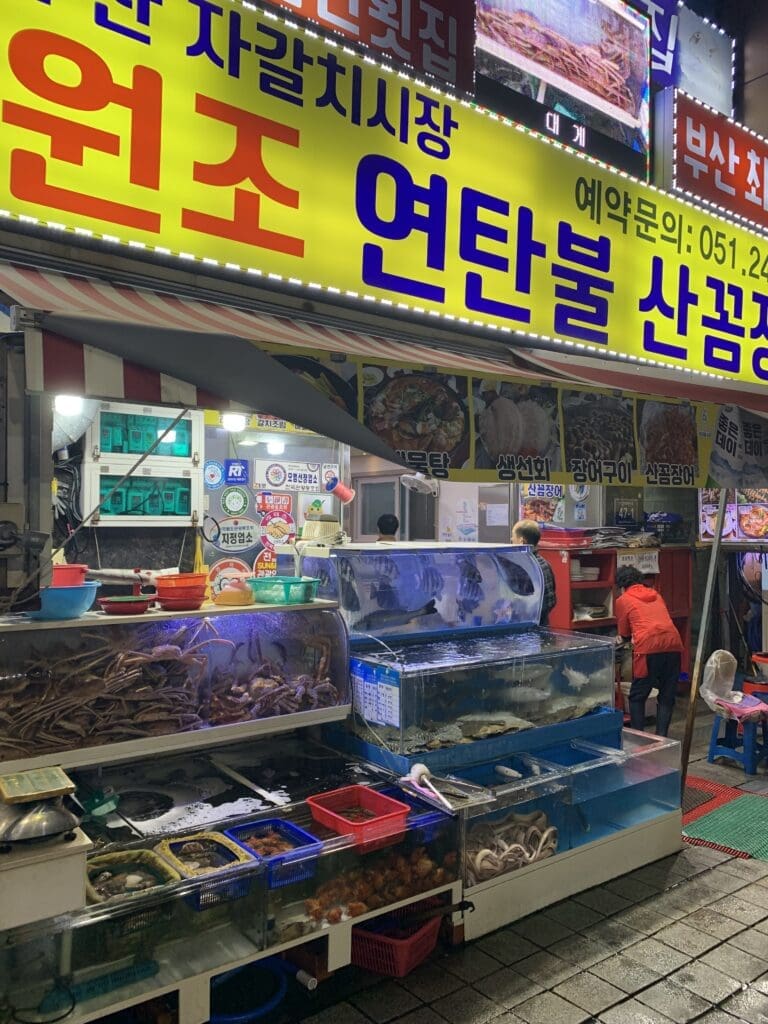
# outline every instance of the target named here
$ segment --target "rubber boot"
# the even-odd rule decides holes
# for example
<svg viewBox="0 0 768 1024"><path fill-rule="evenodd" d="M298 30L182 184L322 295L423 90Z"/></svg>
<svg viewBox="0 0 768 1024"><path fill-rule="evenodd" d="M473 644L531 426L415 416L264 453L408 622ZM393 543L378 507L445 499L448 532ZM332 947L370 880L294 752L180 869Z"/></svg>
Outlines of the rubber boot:
<svg viewBox="0 0 768 1024"><path fill-rule="evenodd" d="M630 716L630 725L633 730L643 731L645 726L645 700L633 700L630 698L629 706Z"/></svg>
<svg viewBox="0 0 768 1024"><path fill-rule="evenodd" d="M660 736L667 737L674 709L674 705L662 704L657 704L656 725L656 734Z"/></svg>

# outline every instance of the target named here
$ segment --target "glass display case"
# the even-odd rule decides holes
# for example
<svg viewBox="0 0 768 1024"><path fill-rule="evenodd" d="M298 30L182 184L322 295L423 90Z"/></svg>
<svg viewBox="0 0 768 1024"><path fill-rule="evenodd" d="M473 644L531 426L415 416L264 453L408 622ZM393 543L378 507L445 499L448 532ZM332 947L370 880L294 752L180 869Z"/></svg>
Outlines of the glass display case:
<svg viewBox="0 0 768 1024"><path fill-rule="evenodd" d="M460 778L488 787L497 800L492 810L473 808L462 816L462 860L464 884L470 888L548 858L612 836L620 831L650 822L680 808L679 743L664 738L625 729L622 749L607 748L585 741L573 740L536 750L535 755L519 754L485 764L457 770Z"/></svg>
<svg viewBox="0 0 768 1024"><path fill-rule="evenodd" d="M480 635L471 632L450 638L386 645L354 654L351 664L355 729L363 739L405 756L518 732L582 717L597 708L612 705L614 681L614 643L608 640L541 629L528 629Z"/></svg>
<svg viewBox="0 0 768 1024"><path fill-rule="evenodd" d="M301 559L301 573L321 579L320 595L338 601L352 640L434 635L449 632L533 625L539 622L543 590L543 576L538 563L527 546L505 545L496 546L431 544L421 543L346 545L331 549L305 547Z"/></svg>
<svg viewBox="0 0 768 1024"><path fill-rule="evenodd" d="M343 621L336 609L304 606L295 609L215 611L187 618L166 613L152 613L123 622L94 613L72 622L38 623L15 616L0 622L0 762L14 762L21 759L173 734L197 732L219 726L240 725L348 705L348 643Z"/></svg>

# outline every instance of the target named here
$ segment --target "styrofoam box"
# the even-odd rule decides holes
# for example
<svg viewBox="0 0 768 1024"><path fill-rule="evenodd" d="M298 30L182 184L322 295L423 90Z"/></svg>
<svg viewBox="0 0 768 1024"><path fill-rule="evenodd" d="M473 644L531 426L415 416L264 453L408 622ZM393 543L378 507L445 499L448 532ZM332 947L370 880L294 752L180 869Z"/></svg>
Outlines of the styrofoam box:
<svg viewBox="0 0 768 1024"><path fill-rule="evenodd" d="M60 838L43 843L31 845L20 844L7 853L0 856L0 931L21 926L80 909L86 903L86 857L93 844L80 829L76 829L74 840L67 842Z"/></svg>
<svg viewBox="0 0 768 1024"><path fill-rule="evenodd" d="M658 689L652 689L646 704L645 712L647 717L656 717L657 705ZM629 705L629 695L631 686L631 682L625 681L621 681L621 687L624 704L624 712L629 715L630 706Z"/></svg>

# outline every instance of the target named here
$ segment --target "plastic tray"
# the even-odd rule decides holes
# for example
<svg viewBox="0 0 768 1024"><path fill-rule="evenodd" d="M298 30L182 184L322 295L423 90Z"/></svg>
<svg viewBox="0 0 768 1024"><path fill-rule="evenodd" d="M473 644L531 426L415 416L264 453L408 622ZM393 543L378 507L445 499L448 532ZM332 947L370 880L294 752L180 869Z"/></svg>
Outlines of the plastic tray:
<svg viewBox="0 0 768 1024"><path fill-rule="evenodd" d="M442 919L438 916L423 923L408 925L408 918L416 912L436 907L439 901L427 900L400 909L363 925L353 927L351 960L354 965L373 972L399 978L407 975L428 958L436 946Z"/></svg>
<svg viewBox="0 0 768 1024"><path fill-rule="evenodd" d="M418 842L429 843L435 839L441 826L445 821L450 820L450 816L440 811L434 809L428 804L421 801L416 797L395 787L389 787L380 791L381 794L408 805L412 810L407 819L407 828L415 833L414 837Z"/></svg>
<svg viewBox="0 0 768 1024"><path fill-rule="evenodd" d="M184 897L184 901L193 909L197 911L207 910L224 902L231 902L247 895L254 881L254 874L250 872L239 878L227 878L221 881L208 881L208 878L215 878L218 873L216 869L202 875L191 875L185 870L184 863L176 857L176 853L184 843L202 841L215 843L223 855L232 867L260 859L247 853L241 846L222 834L211 832L205 832L160 841L155 851L174 868L183 878L199 880L205 880L193 894Z"/></svg>
<svg viewBox="0 0 768 1024"><path fill-rule="evenodd" d="M246 580L252 591L257 602L273 604L299 604L311 602L316 598L319 584L319 579L308 577L271 576L259 578L251 577Z"/></svg>
<svg viewBox="0 0 768 1024"><path fill-rule="evenodd" d="M408 804L393 799L365 786L354 785L307 798L306 802L310 809L313 819L340 835L352 835L357 845L365 845L380 840L393 841L405 832L407 818L412 809ZM343 811L358 807L373 813L377 816L362 822L355 822L346 818Z"/></svg>
<svg viewBox="0 0 768 1024"><path fill-rule="evenodd" d="M225 830L223 834L243 848L251 856L263 861L267 870L267 885L270 890L312 878L316 870L318 857L324 845L316 837L287 821L275 818L248 823ZM267 831L273 831L294 844L294 850L268 857L263 857L247 846L247 838L264 835Z"/></svg>

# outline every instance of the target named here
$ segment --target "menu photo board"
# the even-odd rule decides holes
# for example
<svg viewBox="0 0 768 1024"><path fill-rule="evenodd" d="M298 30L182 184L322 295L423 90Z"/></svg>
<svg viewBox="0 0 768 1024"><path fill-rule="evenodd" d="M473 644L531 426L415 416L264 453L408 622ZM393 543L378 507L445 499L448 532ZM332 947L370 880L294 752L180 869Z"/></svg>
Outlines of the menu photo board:
<svg viewBox="0 0 768 1024"><path fill-rule="evenodd" d="M476 89L478 101L568 145L642 177L647 177L649 152L650 20L620 0L478 0L477 14Z"/></svg>
<svg viewBox="0 0 768 1024"><path fill-rule="evenodd" d="M741 544L756 543L768 543L768 489L744 487L727 490L726 509L722 533L722 541ZM721 490L716 488L704 488L699 491L699 538L706 543L714 540Z"/></svg>

